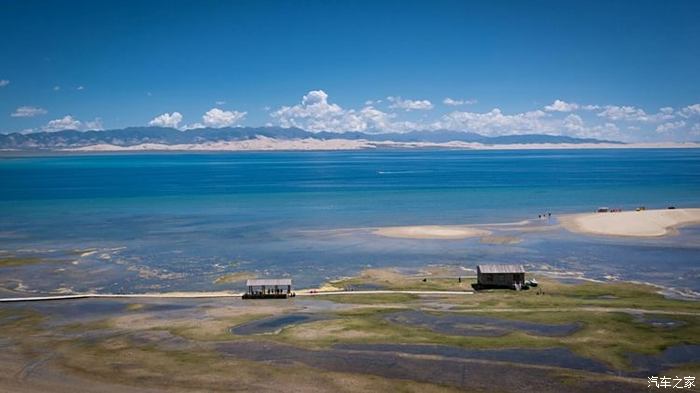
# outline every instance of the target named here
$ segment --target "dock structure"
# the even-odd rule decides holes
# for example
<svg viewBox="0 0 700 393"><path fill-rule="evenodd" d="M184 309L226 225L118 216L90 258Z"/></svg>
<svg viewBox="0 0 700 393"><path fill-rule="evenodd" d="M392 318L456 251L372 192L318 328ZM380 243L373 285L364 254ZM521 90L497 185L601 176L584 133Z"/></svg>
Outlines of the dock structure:
<svg viewBox="0 0 700 393"><path fill-rule="evenodd" d="M520 289L525 283L525 268L521 265L484 264L484 265L477 265L477 285L481 288L511 288Z"/></svg>
<svg viewBox="0 0 700 393"><path fill-rule="evenodd" d="M292 290L292 279L250 279L246 281L247 290L243 297L245 299L259 299L268 298L277 299L291 297L295 296Z"/></svg>

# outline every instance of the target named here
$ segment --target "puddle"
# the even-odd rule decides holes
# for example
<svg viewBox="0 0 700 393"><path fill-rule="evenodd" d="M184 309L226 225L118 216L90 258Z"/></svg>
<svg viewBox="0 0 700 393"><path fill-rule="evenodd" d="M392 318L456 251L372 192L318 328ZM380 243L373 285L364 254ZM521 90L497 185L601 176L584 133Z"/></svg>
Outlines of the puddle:
<svg viewBox="0 0 700 393"><path fill-rule="evenodd" d="M543 336L565 336L573 334L582 327L580 323L560 324L546 324L495 318L486 316L455 314L444 314L436 315L419 311L404 311L387 315L385 319L393 323L410 325L423 327L444 334L468 336L500 336L505 335L515 330L523 331L531 334Z"/></svg>
<svg viewBox="0 0 700 393"><path fill-rule="evenodd" d="M273 333L283 328L291 325L325 319L325 317L312 314L289 314L285 315L261 319L250 322L231 328L229 332L239 335L249 335L256 334Z"/></svg>
<svg viewBox="0 0 700 393"><path fill-rule="evenodd" d="M452 358L488 360L567 368L595 372L604 372L611 371L604 365L594 360L578 356L566 348L530 349L471 349L449 346L438 345L372 344L341 344L333 347L339 349L365 351L392 352L422 355L434 355Z"/></svg>
<svg viewBox="0 0 700 393"><path fill-rule="evenodd" d="M635 318L636 322L647 324L652 326L656 328L667 329L672 329L677 328L683 326L687 324L685 321L681 321L672 319L665 316L651 315L647 315L641 314Z"/></svg>
<svg viewBox="0 0 700 393"><path fill-rule="evenodd" d="M299 363L322 370L364 374L451 386L470 391L494 391L494 377L498 379L498 389L504 391L535 392L540 393L561 391L562 387L561 382L551 370L545 368L527 367L533 361L524 355L524 364L518 365L477 361L467 361L463 358L418 358L391 351L363 351L344 349L339 347L329 350L310 350L287 345L268 342L237 341L217 345L217 349L226 356L278 365L287 365ZM640 389L638 385L616 381L600 381L591 380L567 387L569 393L596 391L636 392ZM569 355L562 352L530 352L530 356L545 358L550 355L563 357ZM598 370L597 366L590 364L589 368Z"/></svg>
<svg viewBox="0 0 700 393"><path fill-rule="evenodd" d="M628 357L630 362L634 369L639 370L633 374L636 376L653 375L657 375L661 373L665 370L686 363L700 363L700 345L678 345L668 348L656 355L629 354Z"/></svg>

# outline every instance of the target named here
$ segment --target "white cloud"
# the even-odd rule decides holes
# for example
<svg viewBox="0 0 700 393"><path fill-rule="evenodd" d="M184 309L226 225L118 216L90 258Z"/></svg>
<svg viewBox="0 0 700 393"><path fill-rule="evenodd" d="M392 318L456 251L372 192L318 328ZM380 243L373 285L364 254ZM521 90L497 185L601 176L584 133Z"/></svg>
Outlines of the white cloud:
<svg viewBox="0 0 700 393"><path fill-rule="evenodd" d="M580 115L574 114L570 114L565 117L563 121L562 126L569 131L574 134L580 134L586 131L583 120Z"/></svg>
<svg viewBox="0 0 700 393"><path fill-rule="evenodd" d="M9 116L14 117L33 117L46 114L47 112L45 109L37 107L29 106L20 106Z"/></svg>
<svg viewBox="0 0 700 393"><path fill-rule="evenodd" d="M700 136L700 123L697 123L691 128L690 133L691 135L696 136Z"/></svg>
<svg viewBox="0 0 700 393"><path fill-rule="evenodd" d="M396 97L390 96L386 99L392 103L388 106L393 109L402 109L406 111L417 110L428 110L433 109L433 104L428 100L417 100L403 99L400 97Z"/></svg>
<svg viewBox="0 0 700 393"><path fill-rule="evenodd" d="M226 101L220 100L219 101L215 101L215 104L219 106L222 106L226 104Z"/></svg>
<svg viewBox="0 0 700 393"><path fill-rule="evenodd" d="M41 128L42 131L51 132L70 130L84 131L97 130L103 130L102 122L100 118L95 118L94 120L82 122L70 115L67 115L62 118L51 120Z"/></svg>
<svg viewBox="0 0 700 393"><path fill-rule="evenodd" d="M364 107L358 110L352 109L345 109L334 103L330 103L327 94L322 90L310 91L302 97L301 103L293 106L284 106L272 112L270 116L274 119L283 127L297 127L311 132L328 131L334 132L355 131L366 131L370 132L383 131L396 131L401 130L402 125L391 122L396 115L384 112L370 105Z"/></svg>
<svg viewBox="0 0 700 393"><path fill-rule="evenodd" d="M171 113L165 113L155 117L149 122L149 126L154 126L174 128L178 128L179 123L182 121L183 116L178 112Z"/></svg>
<svg viewBox="0 0 700 393"><path fill-rule="evenodd" d="M575 103L570 103L557 99L550 105L545 106L544 109L545 111L568 112L576 111L579 107L579 105Z"/></svg>
<svg viewBox="0 0 700 393"><path fill-rule="evenodd" d="M622 121L656 122L670 120L675 117L672 108L666 107L661 108L659 112L655 114L646 113L643 109L632 106L622 106L608 105L604 107L603 111L599 112L597 115L613 121Z"/></svg>
<svg viewBox="0 0 700 393"><path fill-rule="evenodd" d="M86 130L87 131L92 130L99 131L104 130L101 118L96 118L92 121L87 121L83 123L83 125L82 130Z"/></svg>
<svg viewBox="0 0 700 393"><path fill-rule="evenodd" d="M696 115L700 115L700 104L695 104L683 107L679 113L681 116L687 118Z"/></svg>
<svg viewBox="0 0 700 393"><path fill-rule="evenodd" d="M557 100L541 109L516 113L507 113L499 108L484 112L455 110L436 119L424 114L416 119L405 119L412 114L404 114L404 111L386 112L374 106L377 100L367 100L362 108L344 108L333 102L323 90L315 90L307 93L298 105L284 106L269 113L275 124L285 127L296 127L314 132L323 131L405 132L415 130L434 130L445 129L455 131L475 132L485 135L536 134L565 135L579 137L626 141L655 140L686 138L700 127L695 125L696 114L700 114L700 104L691 105L679 110L669 107L662 107L655 113L648 113L639 107L629 106L613 106L585 105ZM390 107L403 109L399 106L413 101L390 96ZM682 127L677 121L681 113L687 117L693 116L692 120L685 120L686 124ZM442 102L447 105L463 101L447 97ZM670 130L673 126L678 130L664 135L662 130ZM653 131L658 127L659 133Z"/></svg>
<svg viewBox="0 0 700 393"><path fill-rule="evenodd" d="M621 120L646 120L648 117L645 111L641 109L630 106L617 106L607 105L603 111L597 114L599 117L603 117L614 121Z"/></svg>
<svg viewBox="0 0 700 393"><path fill-rule="evenodd" d="M70 115L67 115L62 118L49 121L42 129L43 131L54 132L52 131L73 130L77 130L81 128L82 124L80 121L74 118Z"/></svg>
<svg viewBox="0 0 700 393"><path fill-rule="evenodd" d="M446 115L438 122L434 124L431 128L442 128L451 130L477 132L486 135L522 134L525 133L550 133L556 131L554 127L543 119L549 116L544 112L540 110L514 114L512 115L503 114L499 108L496 108L484 113L455 111Z"/></svg>
<svg viewBox="0 0 700 393"><path fill-rule="evenodd" d="M4 79L0 80L0 87L4 87L10 84L10 80L9 80Z"/></svg>
<svg viewBox="0 0 700 393"><path fill-rule="evenodd" d="M681 129L686 126L686 122L682 120L678 121L664 123L657 126L656 131L658 133L664 133Z"/></svg>
<svg viewBox="0 0 700 393"><path fill-rule="evenodd" d="M449 97L447 97L442 101L444 105L453 106L469 105L476 104L478 101L475 99L470 99L466 100L462 99L453 99Z"/></svg>
<svg viewBox="0 0 700 393"><path fill-rule="evenodd" d="M54 91L58 91L61 90L61 87L57 85L56 84L53 88Z"/></svg>
<svg viewBox="0 0 700 393"><path fill-rule="evenodd" d="M225 111L218 108L213 108L206 112L202 117L204 125L209 127L218 128L230 126L244 119L247 113L248 112L230 111Z"/></svg>

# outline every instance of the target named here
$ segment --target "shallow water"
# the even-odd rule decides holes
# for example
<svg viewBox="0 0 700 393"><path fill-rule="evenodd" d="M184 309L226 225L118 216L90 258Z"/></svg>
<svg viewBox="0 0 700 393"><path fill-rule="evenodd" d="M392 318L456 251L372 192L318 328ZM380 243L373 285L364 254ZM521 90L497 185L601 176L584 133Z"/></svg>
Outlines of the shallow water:
<svg viewBox="0 0 700 393"><path fill-rule="evenodd" d="M439 263L474 267L477 263L520 262L535 271L576 271L597 279L608 277L644 281L700 291L700 227L686 228L676 237L640 240L573 235L557 228L557 214L592 210L601 205L631 209L635 207L700 206L700 149L654 150L518 151L412 151L107 155L0 158L0 250L2 256L39 257L48 262L0 269L0 287L26 292L76 291L123 292L241 289L243 283L213 284L218 276L246 270L261 276L292 276L298 287L314 286L328 279L355 274L366 267L399 266L410 268ZM388 239L371 234L367 227L426 224L482 224L520 221L533 218L534 223L523 228L493 227L494 236L512 236L523 240L517 244L485 244L476 239L452 240ZM552 220L537 220L538 213L553 212ZM544 231L530 231L532 225Z"/></svg>
<svg viewBox="0 0 700 393"><path fill-rule="evenodd" d="M334 346L334 348L349 350L405 353L421 355L436 355L450 358L473 359L486 360L557 367L596 372L604 372L611 371L608 367L594 360L579 356L565 348L529 349L520 348L508 349L468 349L457 347L437 345L377 344L345 344Z"/></svg>
<svg viewBox="0 0 700 393"><path fill-rule="evenodd" d="M261 319L257 320L234 327L229 330L234 334L241 335L249 335L256 334L271 333L281 329L292 325L324 319L324 317L320 315L310 314L286 314L284 315Z"/></svg>
<svg viewBox="0 0 700 393"><path fill-rule="evenodd" d="M268 342L239 341L217 345L217 349L226 356L269 363L276 365L291 365L300 363L323 370L376 375L384 377L442 384L470 390L489 391L493 389L495 376L499 378L498 387L505 391L540 392L561 392L561 382L548 368L528 367L534 359L555 364L559 359L561 365L572 365L577 370L589 368L602 371L605 369L593 361L573 356L568 351L559 349L543 350L504 351L499 355L499 351L477 351L472 353L476 358L463 357L423 358L408 357L400 353L402 349L409 351L414 347L416 354L427 351L436 346L410 346L383 351L383 345L356 345L338 346L330 350L310 350L287 345ZM640 386L613 381L589 382L567 386L570 392L610 391L625 392L637 392ZM482 357L507 358L510 355L526 361L521 365L498 361L485 362ZM455 350L445 347L448 354ZM553 356L550 361L547 360L549 355Z"/></svg>
<svg viewBox="0 0 700 393"><path fill-rule="evenodd" d="M581 324L577 323L561 324L547 324L513 320L473 315L462 315L453 313L441 314L436 314L417 311L404 311L396 313L389 314L384 318L393 323L418 326L438 332L451 335L472 336L502 336L516 330L535 335L546 336L566 336L574 333L581 328Z"/></svg>
<svg viewBox="0 0 700 393"><path fill-rule="evenodd" d="M700 345L677 345L666 349L658 355L628 354L630 362L634 368L639 370L633 374L642 377L652 375L658 375L665 370L684 364L693 363L700 363Z"/></svg>

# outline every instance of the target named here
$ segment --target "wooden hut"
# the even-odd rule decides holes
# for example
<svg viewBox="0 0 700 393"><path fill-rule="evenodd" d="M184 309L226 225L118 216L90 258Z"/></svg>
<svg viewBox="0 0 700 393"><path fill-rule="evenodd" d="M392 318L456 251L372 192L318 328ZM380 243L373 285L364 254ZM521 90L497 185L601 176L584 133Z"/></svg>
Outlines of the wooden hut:
<svg viewBox="0 0 700 393"><path fill-rule="evenodd" d="M243 297L245 299L274 298L286 298L295 294L292 291L292 279L250 279L246 281L247 290Z"/></svg>
<svg viewBox="0 0 700 393"><path fill-rule="evenodd" d="M512 288L519 289L525 284L525 271L523 265L510 265L486 264L477 266L477 283L479 287L486 288Z"/></svg>

